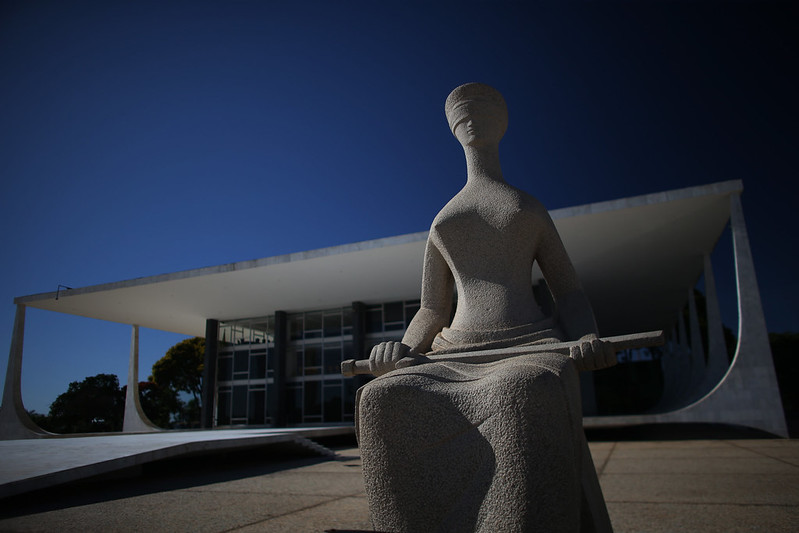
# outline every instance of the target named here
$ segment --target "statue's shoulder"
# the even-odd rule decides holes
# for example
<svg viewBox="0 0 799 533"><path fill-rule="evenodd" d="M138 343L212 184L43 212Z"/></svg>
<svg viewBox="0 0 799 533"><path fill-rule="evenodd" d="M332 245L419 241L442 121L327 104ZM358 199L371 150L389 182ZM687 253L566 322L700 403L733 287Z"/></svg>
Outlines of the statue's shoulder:
<svg viewBox="0 0 799 533"><path fill-rule="evenodd" d="M519 198L522 210L523 210L532 214L549 218L549 213L545 206L535 197L528 193L520 189L513 187Z"/></svg>

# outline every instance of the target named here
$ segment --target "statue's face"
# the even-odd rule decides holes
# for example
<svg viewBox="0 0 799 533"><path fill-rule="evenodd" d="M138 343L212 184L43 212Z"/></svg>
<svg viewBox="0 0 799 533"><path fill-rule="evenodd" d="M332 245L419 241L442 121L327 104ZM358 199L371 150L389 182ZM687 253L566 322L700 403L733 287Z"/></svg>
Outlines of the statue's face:
<svg viewBox="0 0 799 533"><path fill-rule="evenodd" d="M507 119L505 111L490 103L475 101L468 101L458 106L454 111L457 115L453 130L453 134L463 146L470 146L474 147L495 145L499 143L505 132L507 125Z"/></svg>

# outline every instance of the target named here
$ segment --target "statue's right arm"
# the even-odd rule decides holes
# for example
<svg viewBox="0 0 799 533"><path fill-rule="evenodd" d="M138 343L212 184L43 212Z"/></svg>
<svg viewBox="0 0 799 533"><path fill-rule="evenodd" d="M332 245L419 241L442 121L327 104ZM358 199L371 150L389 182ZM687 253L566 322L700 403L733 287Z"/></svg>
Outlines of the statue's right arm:
<svg viewBox="0 0 799 533"><path fill-rule="evenodd" d="M424 261L420 308L409 325L401 342L391 341L380 343L372 348L370 356L371 371L377 376L395 369L395 363L409 354L422 354L428 352L437 333L449 324L454 290L454 278L446 262L437 247L428 238Z"/></svg>
<svg viewBox="0 0 799 533"><path fill-rule="evenodd" d="M423 273L420 308L409 325L401 342L408 346L412 353L422 354L430 351L432 343L435 337L450 321L454 289L454 280L451 270L436 245L430 237L426 245Z"/></svg>

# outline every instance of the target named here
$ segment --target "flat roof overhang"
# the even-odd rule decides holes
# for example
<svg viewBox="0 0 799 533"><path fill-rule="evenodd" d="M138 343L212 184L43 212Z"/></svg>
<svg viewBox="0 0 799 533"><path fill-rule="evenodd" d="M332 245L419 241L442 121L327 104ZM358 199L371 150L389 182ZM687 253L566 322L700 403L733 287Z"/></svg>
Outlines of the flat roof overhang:
<svg viewBox="0 0 799 533"><path fill-rule="evenodd" d="M427 231L315 250L61 291L18 297L14 302L30 307L195 336L204 336L206 319L230 320L271 315L277 310L292 312L339 307L354 301L369 303L419 298L423 255L427 236ZM669 328L703 271L703 256L712 252L730 217L729 195L742 192L742 181L737 180L555 210L550 212L592 303L602 335ZM533 281L542 277L536 266L532 273Z"/></svg>

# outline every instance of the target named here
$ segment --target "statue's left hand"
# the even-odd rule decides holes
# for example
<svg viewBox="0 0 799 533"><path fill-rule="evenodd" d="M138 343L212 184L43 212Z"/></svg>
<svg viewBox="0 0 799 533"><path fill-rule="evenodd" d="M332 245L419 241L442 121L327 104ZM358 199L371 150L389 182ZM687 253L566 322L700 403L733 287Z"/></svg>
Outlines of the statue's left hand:
<svg viewBox="0 0 799 533"><path fill-rule="evenodd" d="M590 334L582 337L577 345L570 347L570 356L574 361L579 371L586 371L597 370L613 366L617 363L616 354L611 344L603 341L595 334Z"/></svg>
<svg viewBox="0 0 799 533"><path fill-rule="evenodd" d="M374 346L371 351L369 360L370 372L377 376L379 376L396 369L402 368L416 364L417 360L410 352L410 347L398 341L387 341Z"/></svg>

